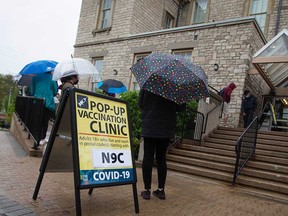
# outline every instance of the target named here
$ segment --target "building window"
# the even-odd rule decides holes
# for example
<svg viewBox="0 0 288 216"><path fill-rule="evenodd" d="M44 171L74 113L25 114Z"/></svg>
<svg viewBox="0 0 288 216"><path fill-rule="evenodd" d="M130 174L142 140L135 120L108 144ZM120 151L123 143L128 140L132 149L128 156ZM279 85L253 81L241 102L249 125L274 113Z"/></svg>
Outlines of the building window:
<svg viewBox="0 0 288 216"><path fill-rule="evenodd" d="M130 85L130 89L135 90L140 90L140 87L137 81L134 76L133 74L132 76L132 81ZM144 58L150 54L152 53L143 53L141 54L135 54L134 57L134 64L138 62L136 61L142 60L140 59Z"/></svg>
<svg viewBox="0 0 288 216"><path fill-rule="evenodd" d="M172 27L174 27L175 19L168 11L166 11L164 23L164 27L163 25L164 29L174 28Z"/></svg>
<svg viewBox="0 0 288 216"><path fill-rule="evenodd" d="M206 19L207 5L208 0L195 0L194 2L193 13L192 24L195 24L204 23Z"/></svg>
<svg viewBox="0 0 288 216"><path fill-rule="evenodd" d="M92 91L95 92L97 88L98 83L102 80L101 79L103 68L103 57L98 57L100 58L94 58L93 61L94 64L99 73L97 74L93 74L92 77Z"/></svg>
<svg viewBox="0 0 288 216"><path fill-rule="evenodd" d="M173 55L180 56L186 59L191 61L192 59L192 50L190 49L188 50L173 50L172 53Z"/></svg>
<svg viewBox="0 0 288 216"><path fill-rule="evenodd" d="M101 9L99 15L98 28L99 30L103 29L107 29L107 28L111 27L112 23L112 16L113 6L114 0L102 0L101 3Z"/></svg>
<svg viewBox="0 0 288 216"><path fill-rule="evenodd" d="M268 1L270 0L251 0L250 15L250 16L254 16L260 27L263 32L264 32L266 21L268 5Z"/></svg>

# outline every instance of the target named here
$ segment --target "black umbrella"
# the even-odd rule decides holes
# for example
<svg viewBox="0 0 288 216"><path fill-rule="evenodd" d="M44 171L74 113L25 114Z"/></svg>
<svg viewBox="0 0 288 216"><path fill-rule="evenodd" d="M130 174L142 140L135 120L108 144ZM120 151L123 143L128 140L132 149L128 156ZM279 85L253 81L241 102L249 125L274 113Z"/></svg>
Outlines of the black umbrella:
<svg viewBox="0 0 288 216"><path fill-rule="evenodd" d="M98 88L103 90L104 91L108 93L120 94L120 93L128 91L124 84L120 81L113 79L106 79L108 80L104 80L98 83Z"/></svg>

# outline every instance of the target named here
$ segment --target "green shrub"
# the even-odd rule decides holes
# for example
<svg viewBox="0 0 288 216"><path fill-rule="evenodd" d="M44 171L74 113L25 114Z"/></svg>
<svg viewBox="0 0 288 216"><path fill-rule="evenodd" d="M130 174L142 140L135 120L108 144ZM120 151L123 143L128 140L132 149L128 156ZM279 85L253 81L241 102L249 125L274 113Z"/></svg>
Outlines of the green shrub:
<svg viewBox="0 0 288 216"><path fill-rule="evenodd" d="M198 105L199 104L195 101L192 101L186 104L186 111L180 112L177 115L176 131L176 135L178 136L182 136L182 132L186 133L182 130L188 126L186 125L192 125L196 116L196 113L194 112L188 111L191 110L191 109L197 111Z"/></svg>
<svg viewBox="0 0 288 216"><path fill-rule="evenodd" d="M122 93L120 96L121 99L127 102L128 102L129 113L130 119L130 125L132 133L132 142L135 159L139 158L138 157L138 152L140 144L141 132L141 111L138 105L138 99L139 91L130 91L128 92Z"/></svg>

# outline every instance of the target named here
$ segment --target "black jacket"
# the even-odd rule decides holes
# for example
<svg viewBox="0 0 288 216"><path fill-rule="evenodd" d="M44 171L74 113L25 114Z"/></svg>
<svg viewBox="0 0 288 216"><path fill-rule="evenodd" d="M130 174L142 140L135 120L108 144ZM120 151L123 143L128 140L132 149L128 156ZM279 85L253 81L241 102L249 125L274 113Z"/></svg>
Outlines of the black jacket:
<svg viewBox="0 0 288 216"><path fill-rule="evenodd" d="M252 95L248 96L250 97L244 97L242 105L242 112L245 113L249 111L251 111L255 112L257 107L257 104L256 97Z"/></svg>
<svg viewBox="0 0 288 216"><path fill-rule="evenodd" d="M174 137L175 133L176 125L176 112L178 111L179 107L177 104L162 97L141 89L139 96L139 106L142 111L142 137L159 138L170 138Z"/></svg>

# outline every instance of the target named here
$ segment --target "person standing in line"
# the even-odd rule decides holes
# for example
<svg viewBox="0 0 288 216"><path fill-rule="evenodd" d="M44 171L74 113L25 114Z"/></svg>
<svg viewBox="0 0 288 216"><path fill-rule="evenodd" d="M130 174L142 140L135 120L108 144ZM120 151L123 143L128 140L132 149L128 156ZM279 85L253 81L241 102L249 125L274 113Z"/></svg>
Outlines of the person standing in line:
<svg viewBox="0 0 288 216"><path fill-rule="evenodd" d="M144 156L142 166L142 172L145 190L141 192L142 199L149 200L151 192L150 191L151 187L152 171L154 159L154 154L156 153L157 170L158 180L158 190L153 191L153 195L161 199L166 199L165 190L165 185L167 173L166 154L170 139L174 137L176 128L176 113L179 107L177 104L162 97L144 90L141 90L139 94L139 106L142 112L142 136L144 139ZM184 106L180 107L184 109Z"/></svg>
<svg viewBox="0 0 288 216"><path fill-rule="evenodd" d="M228 86L224 88L223 96L223 100L224 104L223 108L224 120L223 118L224 123L224 127L225 127L229 126L227 125L228 119L229 109L228 111L230 101L231 99L231 95L233 91L236 87L236 86L233 82L228 85Z"/></svg>
<svg viewBox="0 0 288 216"><path fill-rule="evenodd" d="M244 92L244 96L242 106L242 111L244 124L244 128L247 128L253 120L254 114L256 110L257 106L257 102L256 97L251 94L249 90L245 90Z"/></svg>
<svg viewBox="0 0 288 216"><path fill-rule="evenodd" d="M35 97L37 98L41 98L45 99L45 106L43 112L43 117L41 126L42 126L40 135L40 139L41 139L39 144L42 145L45 143L45 139L48 127L49 120L54 116L54 113L56 109L56 104L53 98L57 95L58 91L58 87L57 82L52 80L52 76L51 71L50 71L33 77L31 82L30 89L30 95Z"/></svg>
<svg viewBox="0 0 288 216"><path fill-rule="evenodd" d="M60 97L59 102L61 102L61 99L63 94L66 89L73 88L78 84L79 80L79 76L77 72L73 70L69 70L69 71L63 73L63 74L60 79L61 83L62 83L59 87L60 91L61 89L61 93Z"/></svg>
<svg viewBox="0 0 288 216"><path fill-rule="evenodd" d="M115 93L108 93L107 91L103 90L103 92L107 95L111 97L114 97L115 99L116 95Z"/></svg>
<svg viewBox="0 0 288 216"><path fill-rule="evenodd" d="M73 88L78 84L79 80L79 76L77 72L73 70L69 70L71 71L64 72L60 79L61 83L62 83L60 89L61 89L63 93L65 89L69 88Z"/></svg>

